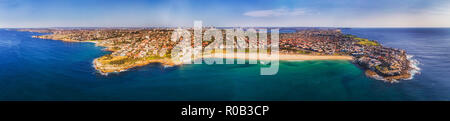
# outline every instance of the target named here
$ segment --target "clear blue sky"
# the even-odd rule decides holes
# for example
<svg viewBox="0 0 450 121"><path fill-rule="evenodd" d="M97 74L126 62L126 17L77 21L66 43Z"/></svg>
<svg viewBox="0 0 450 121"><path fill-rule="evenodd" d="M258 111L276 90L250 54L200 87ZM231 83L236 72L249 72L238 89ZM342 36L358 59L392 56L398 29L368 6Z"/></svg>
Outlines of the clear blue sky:
<svg viewBox="0 0 450 121"><path fill-rule="evenodd" d="M450 27L450 0L0 0L0 28L11 27L137 27L160 26L192 26L194 20L202 20L205 26L297 26L324 27Z"/></svg>

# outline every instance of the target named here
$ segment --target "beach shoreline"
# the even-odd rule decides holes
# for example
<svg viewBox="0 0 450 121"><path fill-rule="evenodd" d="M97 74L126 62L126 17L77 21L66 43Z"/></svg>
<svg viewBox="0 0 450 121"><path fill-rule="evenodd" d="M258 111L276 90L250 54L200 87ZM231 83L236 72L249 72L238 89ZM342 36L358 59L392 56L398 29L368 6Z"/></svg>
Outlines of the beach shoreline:
<svg viewBox="0 0 450 121"><path fill-rule="evenodd" d="M252 58L248 56L244 56L247 54L245 53L231 53L227 54L223 54L223 59L235 59L256 60L282 60L280 61L289 60L303 61L306 60L346 60L350 61L354 58L350 56L321 56L314 55L292 54L279 54L279 58L270 58L269 55L265 55L264 54L262 58L256 57L257 58ZM181 62L175 62L169 58L161 59L156 59L141 61L138 63L133 64L125 66L120 66L116 65L116 66L109 64L103 64L98 61L101 57L99 58L94 59L93 64L95 69L99 71L102 75L107 75L110 73L114 73L126 71L131 68L133 68L147 65L153 63L160 63L164 66L172 66L185 65ZM193 58L193 60L196 59L216 58L210 55L203 55L203 57ZM236 54L233 58L232 54Z"/></svg>
<svg viewBox="0 0 450 121"><path fill-rule="evenodd" d="M261 55L257 53L228 53L221 55L224 57L219 57L217 58L232 59L236 59L255 60L296 60L300 61L305 60L349 60L349 61L353 60L353 57L351 56L345 56L325 55L317 55L297 54L285 54L283 53L278 55L278 58L274 57L270 57L272 56L269 54L261 54ZM207 55L203 55L203 58L215 58L214 55L209 54ZM257 54L254 56L250 57L251 54Z"/></svg>

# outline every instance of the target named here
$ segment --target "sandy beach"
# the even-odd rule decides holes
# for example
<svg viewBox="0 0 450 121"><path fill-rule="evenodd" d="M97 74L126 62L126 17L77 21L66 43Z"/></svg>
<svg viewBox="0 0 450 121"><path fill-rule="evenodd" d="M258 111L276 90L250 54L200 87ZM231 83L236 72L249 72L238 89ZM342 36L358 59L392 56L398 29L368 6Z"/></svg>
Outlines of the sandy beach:
<svg viewBox="0 0 450 121"><path fill-rule="evenodd" d="M311 55L293 54L279 54L278 60L351 60L354 58L351 56L332 56L320 55L322 56L316 55ZM263 54L260 58L258 54L256 54L256 56L249 57L249 53L247 56L246 53L235 53L235 55L233 58L233 53L227 53L222 55L224 56L222 57L216 57L219 58L232 58L237 59L256 60L273 60L278 58L274 57L269 56L271 55L265 54ZM216 56L210 55L203 55L203 58L213 58Z"/></svg>

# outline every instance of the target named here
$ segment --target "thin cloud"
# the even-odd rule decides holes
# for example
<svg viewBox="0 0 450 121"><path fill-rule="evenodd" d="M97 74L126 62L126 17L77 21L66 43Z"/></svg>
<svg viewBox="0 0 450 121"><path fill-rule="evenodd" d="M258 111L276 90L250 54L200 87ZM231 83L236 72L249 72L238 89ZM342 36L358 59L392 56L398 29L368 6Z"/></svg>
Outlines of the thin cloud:
<svg viewBox="0 0 450 121"><path fill-rule="evenodd" d="M281 9L262 10L250 11L244 13L243 15L253 17L270 17L287 16L297 16L304 15L308 12L306 10L302 8L298 8L291 10L283 8L279 8Z"/></svg>
<svg viewBox="0 0 450 121"><path fill-rule="evenodd" d="M448 6L440 6L430 10L426 10L425 13L433 15L450 15L450 5L446 5Z"/></svg>

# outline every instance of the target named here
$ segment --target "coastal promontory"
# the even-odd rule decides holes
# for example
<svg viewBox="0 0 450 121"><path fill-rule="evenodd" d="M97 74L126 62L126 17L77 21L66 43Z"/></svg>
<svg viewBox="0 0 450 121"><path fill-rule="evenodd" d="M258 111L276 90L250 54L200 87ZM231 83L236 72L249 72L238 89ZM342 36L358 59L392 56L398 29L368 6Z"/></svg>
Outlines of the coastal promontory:
<svg viewBox="0 0 450 121"><path fill-rule="evenodd" d="M412 70L411 63L407 56L407 52L401 49L386 47L377 41L359 37L352 35L344 34L338 29L304 29L293 32L280 34L280 59L291 59L316 60L350 60L355 64L364 69L367 76L392 82L402 79L407 79L411 77L410 71ZM46 33L50 34L39 36L32 36L36 38L59 40L70 42L94 42L98 46L106 47L105 51L111 51L111 53L95 59L93 62L94 67L101 73L106 74L113 72L120 72L134 67L141 66L156 62L171 66L179 64L171 61L171 51L177 43L169 40L174 29L168 28L110 28L82 29L78 28L76 29L20 29L20 31L28 31ZM202 41L202 47L209 45L212 41ZM244 40L248 43L248 37ZM309 57L314 59L304 59Z"/></svg>

